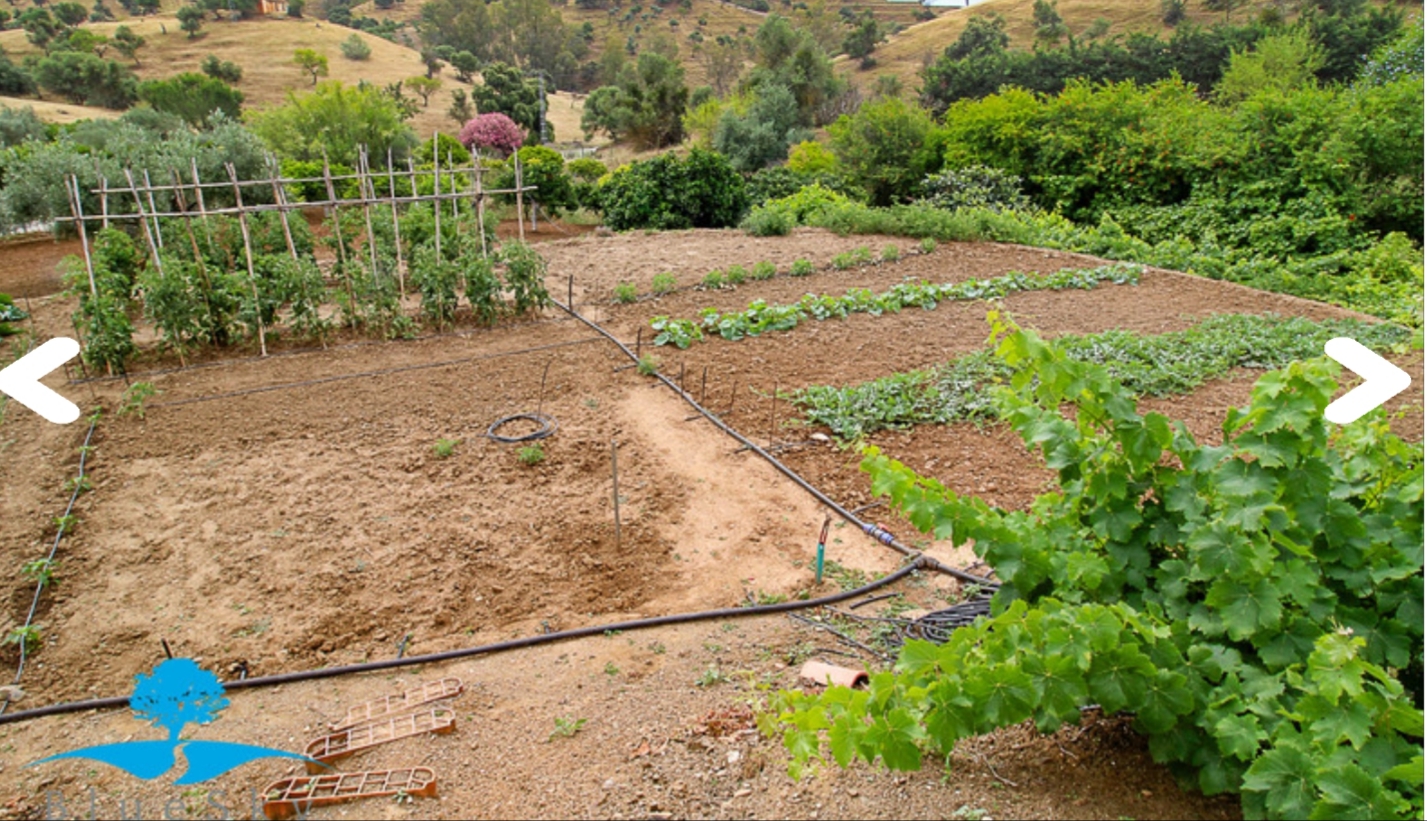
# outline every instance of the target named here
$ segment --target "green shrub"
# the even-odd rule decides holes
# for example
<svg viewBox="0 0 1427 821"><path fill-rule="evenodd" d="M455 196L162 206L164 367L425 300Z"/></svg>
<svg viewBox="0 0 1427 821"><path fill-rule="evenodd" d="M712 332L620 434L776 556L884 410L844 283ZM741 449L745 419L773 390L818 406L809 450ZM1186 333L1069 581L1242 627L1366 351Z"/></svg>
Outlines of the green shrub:
<svg viewBox="0 0 1427 821"><path fill-rule="evenodd" d="M919 244L920 249L923 254L929 254L934 252L937 247L937 242L935 238L931 237L923 237Z"/></svg>
<svg viewBox="0 0 1427 821"><path fill-rule="evenodd" d="M537 444L521 447L518 452L519 461L526 466L533 466L542 462L545 458L545 453L540 445Z"/></svg>
<svg viewBox="0 0 1427 821"><path fill-rule="evenodd" d="M675 290L677 286L677 282L672 272L664 272L654 276L651 283L651 290L654 295L663 295L671 292Z"/></svg>
<svg viewBox="0 0 1427 821"><path fill-rule="evenodd" d="M709 289L721 289L725 283L725 277L723 271L716 269L708 273L702 280L702 287Z"/></svg>
<svg viewBox="0 0 1427 821"><path fill-rule="evenodd" d="M750 210L739 227L750 235L763 237L772 236L787 236L797 224L793 215L785 211L760 206Z"/></svg>
<svg viewBox="0 0 1427 821"><path fill-rule="evenodd" d="M619 303L628 304L635 302L638 295L636 286L632 283L628 282L623 282L616 285L614 292L614 297Z"/></svg>
<svg viewBox="0 0 1427 821"><path fill-rule="evenodd" d="M799 258L793 262L790 270L790 274L795 277L805 277L813 274L815 270L812 262L804 258Z"/></svg>
<svg viewBox="0 0 1427 821"><path fill-rule="evenodd" d="M459 440L444 438L440 438L433 446L433 453L438 458L444 459L453 455L455 448L459 444Z"/></svg>
<svg viewBox="0 0 1427 821"><path fill-rule="evenodd" d="M728 284L737 286L744 283L748 277L748 272L742 265L735 264L729 266L725 274L725 278Z"/></svg>
<svg viewBox="0 0 1427 821"><path fill-rule="evenodd" d="M846 270L856 265L856 258L852 252L843 252L833 256L831 263L831 267L836 270Z"/></svg>
<svg viewBox="0 0 1427 821"><path fill-rule="evenodd" d="M598 196L605 215L606 226L618 231L641 228L668 229L731 227L739 222L747 208L748 201L743 180L723 156L695 147L684 160L672 153L620 167L601 180Z"/></svg>
<svg viewBox="0 0 1427 821"><path fill-rule="evenodd" d="M901 255L900 249L894 244L889 244L883 247L881 254L881 261L886 262L895 262L899 260Z"/></svg>
<svg viewBox="0 0 1427 821"><path fill-rule="evenodd" d="M749 277L754 280L765 280L773 278L777 274L777 269L774 263L765 260L757 263L753 266Z"/></svg>

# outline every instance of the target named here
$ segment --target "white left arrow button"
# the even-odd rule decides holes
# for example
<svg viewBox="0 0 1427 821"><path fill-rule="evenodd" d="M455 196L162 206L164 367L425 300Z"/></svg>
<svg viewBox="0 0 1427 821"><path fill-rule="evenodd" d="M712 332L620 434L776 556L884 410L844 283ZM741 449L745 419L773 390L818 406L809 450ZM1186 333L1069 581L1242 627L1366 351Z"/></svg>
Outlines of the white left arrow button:
<svg viewBox="0 0 1427 821"><path fill-rule="evenodd" d="M79 407L38 381L80 353L80 344L72 338L59 337L47 341L9 366L0 371L0 393L6 394L52 423L67 424L79 419Z"/></svg>

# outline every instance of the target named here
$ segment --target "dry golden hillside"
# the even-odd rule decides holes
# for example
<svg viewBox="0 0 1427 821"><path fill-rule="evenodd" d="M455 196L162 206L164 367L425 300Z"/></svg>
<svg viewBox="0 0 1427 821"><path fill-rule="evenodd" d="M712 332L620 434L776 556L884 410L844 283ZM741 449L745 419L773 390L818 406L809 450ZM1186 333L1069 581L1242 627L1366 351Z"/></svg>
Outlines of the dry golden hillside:
<svg viewBox="0 0 1427 821"><path fill-rule="evenodd" d="M685 66L687 83L692 88L706 83L706 72L701 60L701 45L690 38L696 31L704 42L714 42L719 36L751 37L768 15L719 0L691 0L688 10L676 2L663 7L648 2L639 14L630 14L631 0L623 0L620 7L605 10L580 8L571 3L560 7L561 16L569 25L580 26L589 22L594 32L589 60L598 60L606 43L612 40L622 45L630 37L642 49L656 35L670 37L678 47L681 60ZM920 7L915 3L878 0L828 0L827 7L834 12L845 6L857 12L868 9L880 21L908 26L916 22L915 13ZM379 9L369 0L353 9L353 13L381 20L416 21L423 3L419 0L405 0L386 10ZM780 0L769 0L775 11L792 15L791 2L786 8Z"/></svg>
<svg viewBox="0 0 1427 821"><path fill-rule="evenodd" d="M211 54L242 66L244 75L238 87L244 94L246 108L259 109L282 103L290 92L300 93L312 87L310 77L291 62L295 49L310 48L329 57L330 79L353 85L362 80L382 86L419 75L426 71L416 51L380 38L309 18L264 17L234 22L207 22L198 38L189 40L172 15L130 19L125 24L148 40L138 54L140 65L134 68L141 79L162 78L183 72L198 71L201 61ZM446 113L451 101L451 90L462 85L448 72L441 77L444 85L411 123L419 134L428 136L437 129L453 134L459 126ZM549 117L559 141L578 139L582 101L560 92L549 96ZM23 30L0 31L0 44L17 62L39 50L27 41ZM71 111L96 110L49 100L4 102L8 105L33 105L41 118L64 122L63 115L51 117L57 107ZM339 43L355 34L365 40L373 52L367 61L355 61L343 58ZM95 23L84 26L108 37L120 23Z"/></svg>

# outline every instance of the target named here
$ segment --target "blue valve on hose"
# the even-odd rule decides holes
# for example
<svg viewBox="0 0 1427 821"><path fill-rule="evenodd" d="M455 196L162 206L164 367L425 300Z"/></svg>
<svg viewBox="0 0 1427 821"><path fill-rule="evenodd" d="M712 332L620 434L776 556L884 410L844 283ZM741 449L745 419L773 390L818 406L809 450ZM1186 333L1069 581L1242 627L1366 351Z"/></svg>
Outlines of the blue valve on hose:
<svg viewBox="0 0 1427 821"><path fill-rule="evenodd" d="M824 568L825 548L831 518L830 516L825 518L817 546L815 583L820 585L822 581Z"/></svg>

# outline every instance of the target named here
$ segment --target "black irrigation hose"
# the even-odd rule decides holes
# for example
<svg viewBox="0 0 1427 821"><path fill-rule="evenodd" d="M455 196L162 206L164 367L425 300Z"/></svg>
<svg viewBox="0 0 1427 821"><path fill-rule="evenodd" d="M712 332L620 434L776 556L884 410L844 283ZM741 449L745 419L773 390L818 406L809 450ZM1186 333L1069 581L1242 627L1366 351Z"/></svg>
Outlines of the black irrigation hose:
<svg viewBox="0 0 1427 821"><path fill-rule="evenodd" d="M812 485L766 450L760 447L709 411L671 379L656 371L653 375L681 397L696 410L719 428L758 455L825 505L876 540L908 557L919 558L927 562L927 567L962 581L993 589L1000 587L996 582L946 565L898 541L889 533L861 519ZM551 299L554 305L564 310L615 344L636 364L640 359L630 349L604 328L556 300Z"/></svg>
<svg viewBox="0 0 1427 821"><path fill-rule="evenodd" d="M242 679L224 683L225 691L262 687L439 662L530 647L558 641L589 637L612 631L626 631L699 621L781 613L833 604L863 595L903 579L918 569L931 567L934 561L927 557L919 557L887 576L859 588L816 599L758 606L738 607L671 615L568 630L443 652L387 660ZM16 723L46 716L128 706L130 699L126 697L112 697L60 704L0 715L0 724Z"/></svg>
<svg viewBox="0 0 1427 821"><path fill-rule="evenodd" d="M86 476L85 470L89 447L98 419L92 419L80 452L80 462L72 493L58 527L56 535L46 559L46 563L52 563L66 529L65 524L70 516ZM46 583L43 577L37 581L35 592L22 629L29 628L32 624ZM28 638L23 634L19 642L20 658L13 684L19 684L25 668L27 657ZM11 700L7 697L0 705L0 715L8 708Z"/></svg>
<svg viewBox="0 0 1427 821"><path fill-rule="evenodd" d="M522 413L497 419L487 430L486 436L495 441L509 444L540 440L552 435L558 428L558 422L553 418L542 413ZM497 429L509 423L518 420L528 420L539 424L540 428L531 433L516 437L503 436L496 433Z"/></svg>

